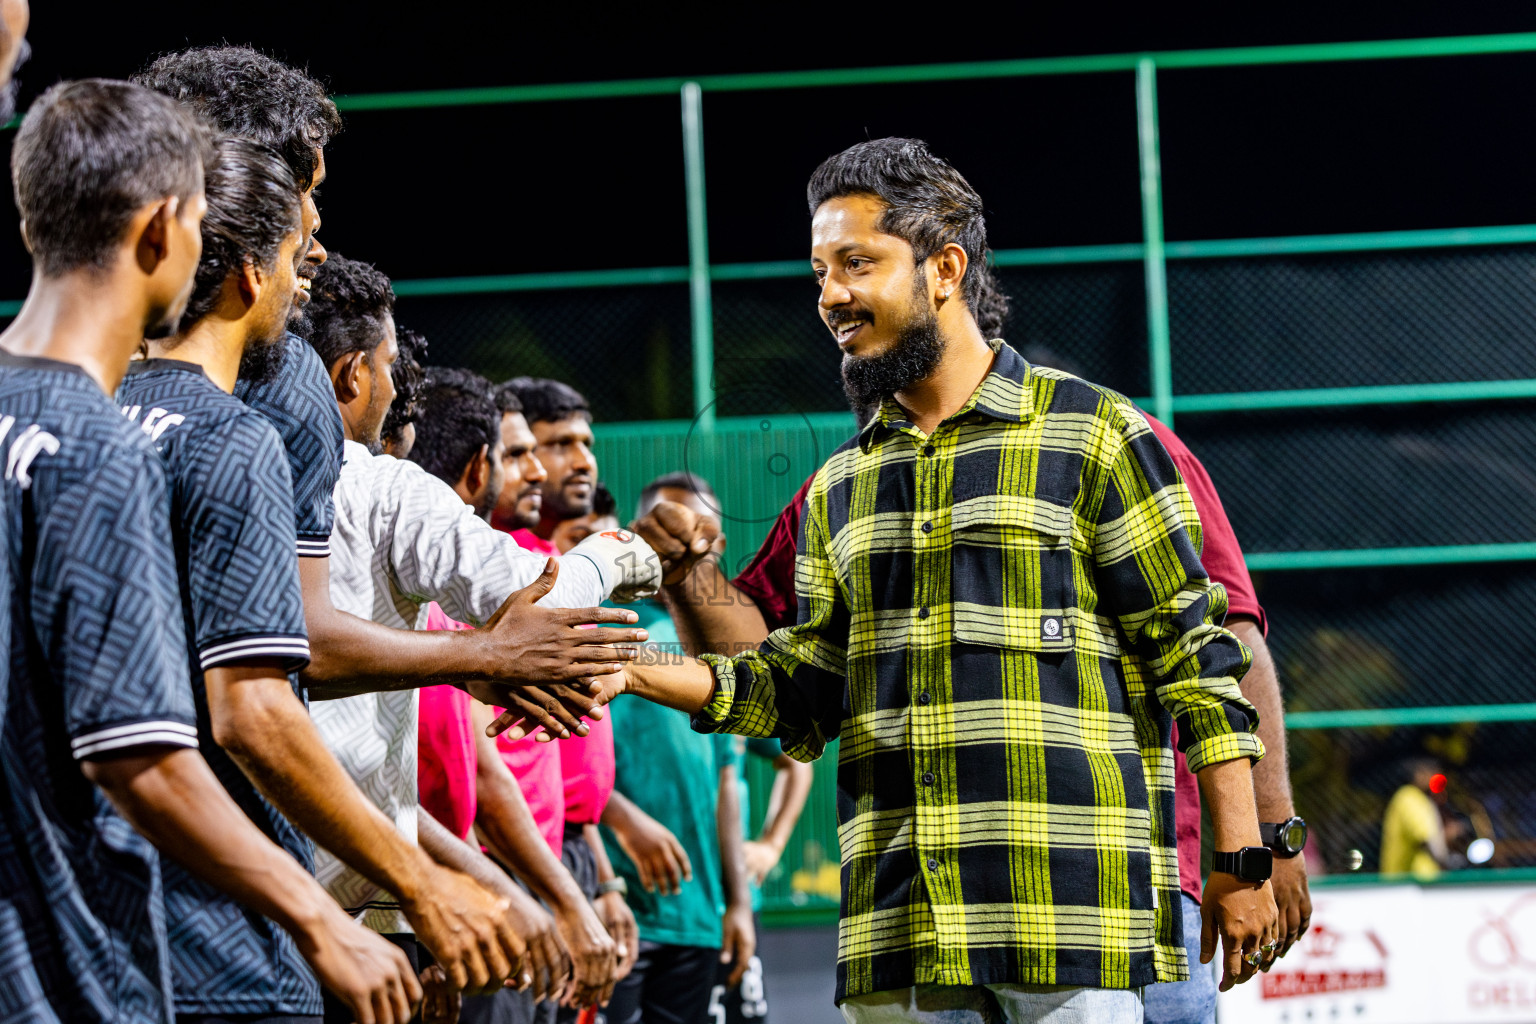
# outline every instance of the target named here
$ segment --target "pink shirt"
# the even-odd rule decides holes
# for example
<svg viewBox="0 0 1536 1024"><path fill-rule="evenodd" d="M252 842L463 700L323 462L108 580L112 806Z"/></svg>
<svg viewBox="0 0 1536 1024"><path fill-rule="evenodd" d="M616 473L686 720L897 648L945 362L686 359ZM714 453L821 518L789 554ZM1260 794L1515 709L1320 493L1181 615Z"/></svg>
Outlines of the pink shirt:
<svg viewBox="0 0 1536 1024"><path fill-rule="evenodd" d="M588 720L588 737L575 737L555 743L538 744L530 736L512 745L497 740L504 757L523 787L524 794L543 832L558 855L564 823L591 824L599 820L613 789L615 770L615 758L611 723L606 716L601 720ZM531 777L537 773L539 787L553 786L545 776L551 769L539 761L543 751L550 751L557 763L560 823L551 830L535 805L535 795L530 790ZM558 557L558 549L529 530L521 529L509 534L522 548L541 554ZM518 760L526 762L522 772L513 762L511 748L523 744L537 748L536 752L518 751ZM549 797L541 792L537 799L554 801L552 787Z"/></svg>
<svg viewBox="0 0 1536 1024"><path fill-rule="evenodd" d="M532 552L550 557L559 557L561 553L554 543L539 537L529 529L520 529L509 533L519 546Z"/></svg>
<svg viewBox="0 0 1536 1024"><path fill-rule="evenodd" d="M468 838L477 810L476 786L477 766L471 709L473 698L455 686L443 685L421 688L419 701L418 748L418 784L420 805L442 824L461 838ZM472 628L449 618L435 602L428 605L427 630L462 630Z"/></svg>
<svg viewBox="0 0 1536 1024"><path fill-rule="evenodd" d="M543 837L557 858L561 855L565 820L565 800L561 766L561 742L538 743L531 735L512 742L504 733L497 737L497 747L505 763L516 779L533 818Z"/></svg>

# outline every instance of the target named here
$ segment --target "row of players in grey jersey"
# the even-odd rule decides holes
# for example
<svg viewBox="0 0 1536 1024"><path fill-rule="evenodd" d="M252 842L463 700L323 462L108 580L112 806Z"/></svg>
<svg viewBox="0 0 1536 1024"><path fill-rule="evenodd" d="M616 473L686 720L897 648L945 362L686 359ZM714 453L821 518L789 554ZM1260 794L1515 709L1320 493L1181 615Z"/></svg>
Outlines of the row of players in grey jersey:
<svg viewBox="0 0 1536 1024"><path fill-rule="evenodd" d="M324 365L284 328L323 259L312 190L324 174L323 145L340 124L322 89L306 76L246 49L220 48L161 57L135 84L92 80L54 86L32 107L17 136L12 173L36 273L25 306L0 340L0 417L15 417L2 493L9 612L0 767L0 1020L156 1022L230 1016L317 1016L324 983L361 1024L404 1024L422 998L422 988L402 953L351 919L309 873L312 840L331 856L330 880L385 896L437 961L444 990L492 991L508 980L594 1002L605 988L529 974L506 900L416 846L402 797L387 787L364 793L332 755L308 714L297 672L345 719L348 708L400 727L417 686L453 682L558 734L577 730L592 701L569 680L615 667L628 653L602 644L644 639L635 629L574 630L574 622L631 623L625 611L558 608L653 592L664 569L649 548L626 532L590 538L552 570L471 515L448 487L427 474L394 472L389 489L358 495L359 521L417 524L424 548L398 547L402 528L378 551L389 567L336 566L349 584L411 577L410 596L487 626L470 634L415 634L393 594L333 605L327 538L343 428ZM432 571L445 536L476 557L477 572ZM233 398L238 368L267 360L268 380ZM123 379L146 337L151 358ZM401 750L391 774L416 779Z"/></svg>

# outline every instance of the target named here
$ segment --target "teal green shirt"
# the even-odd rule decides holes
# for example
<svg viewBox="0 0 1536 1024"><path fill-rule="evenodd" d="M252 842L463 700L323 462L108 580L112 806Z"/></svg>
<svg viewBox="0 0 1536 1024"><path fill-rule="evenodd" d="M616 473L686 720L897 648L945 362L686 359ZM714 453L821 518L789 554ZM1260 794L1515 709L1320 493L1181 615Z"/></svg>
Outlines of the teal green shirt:
<svg viewBox="0 0 1536 1024"><path fill-rule="evenodd" d="M680 894L665 896L643 890L637 870L606 828L601 831L616 874L626 879L629 891L627 901L636 918L640 939L664 944L719 948L722 943L721 920L725 907L716 819L720 768L733 762L733 738L725 735L704 735L691 730L688 715L640 699L624 698L610 704L615 740L615 789L674 833L684 848L692 865L693 880L683 882ZM639 614L637 626L649 631L650 641L668 651L680 651L677 633L664 608L647 600L629 606Z"/></svg>

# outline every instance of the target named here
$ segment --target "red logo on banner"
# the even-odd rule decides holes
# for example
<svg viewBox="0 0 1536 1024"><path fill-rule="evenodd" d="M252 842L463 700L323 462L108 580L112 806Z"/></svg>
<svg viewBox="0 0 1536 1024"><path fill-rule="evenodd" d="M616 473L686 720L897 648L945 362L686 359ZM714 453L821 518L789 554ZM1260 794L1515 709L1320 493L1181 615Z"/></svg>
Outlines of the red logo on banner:
<svg viewBox="0 0 1536 1024"><path fill-rule="evenodd" d="M1342 933L1315 920L1297 951L1302 954L1296 968L1287 970L1284 962L1268 973L1260 975L1260 992L1263 999L1279 999L1386 988L1385 964L1389 951L1374 930Z"/></svg>

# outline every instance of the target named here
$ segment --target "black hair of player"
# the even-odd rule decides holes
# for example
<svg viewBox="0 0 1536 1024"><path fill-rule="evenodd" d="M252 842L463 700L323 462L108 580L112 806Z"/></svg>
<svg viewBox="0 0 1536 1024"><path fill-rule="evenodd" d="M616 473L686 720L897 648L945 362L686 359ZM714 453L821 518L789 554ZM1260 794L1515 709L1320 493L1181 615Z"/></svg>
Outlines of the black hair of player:
<svg viewBox="0 0 1536 1024"><path fill-rule="evenodd" d="M637 515L644 516L656 504L658 492L663 489L671 489L688 491L699 496L708 508L716 509L720 508L718 499L710 484L703 478L696 474L684 471L678 471L659 476L644 486L639 497Z"/></svg>
<svg viewBox="0 0 1536 1024"><path fill-rule="evenodd" d="M408 458L450 485L456 484L481 448L493 450L500 436L501 414L497 407L490 382L478 374L461 368L428 367L421 402L421 415L416 424L416 440Z"/></svg>
<svg viewBox="0 0 1536 1024"><path fill-rule="evenodd" d="M428 347L426 338L415 330L397 325L397 340L398 356L390 374L397 394L385 417L381 429L381 443L387 446L400 444L406 427L419 422L422 412L422 397L425 386L426 371L424 366Z"/></svg>
<svg viewBox="0 0 1536 1024"><path fill-rule="evenodd" d="M549 378L517 377L503 383L497 389L498 396L504 391L516 398L529 424L563 420L575 415L581 415L591 422L592 416L589 404L583 395L567 384Z"/></svg>
<svg viewBox="0 0 1536 1024"><path fill-rule="evenodd" d="M963 176L946 161L932 154L921 139L885 138L859 143L825 160L813 173L806 190L811 215L825 202L846 196L865 195L877 198L887 206L879 221L877 230L907 240L919 265L951 243L959 244L969 259L961 284L961 292L984 338L1001 337L1010 305L990 269L982 199Z"/></svg>
<svg viewBox="0 0 1536 1024"><path fill-rule="evenodd" d="M513 413L524 414L524 405L516 392L507 385L512 382L508 382L501 385L495 386L493 390L493 396L502 415Z"/></svg>
<svg viewBox="0 0 1536 1024"><path fill-rule="evenodd" d="M182 332L210 314L218 303L227 277L249 264L268 272L275 268L284 241L301 227L301 203L291 170L274 148L250 140L227 136L216 142L217 156L208 169L205 182L207 209L201 228L202 252L186 312L181 321ZM257 366L241 366L241 379L263 380ZM247 355L273 350L272 344L248 348ZM275 369L276 363L269 359L270 369Z"/></svg>
<svg viewBox="0 0 1536 1024"><path fill-rule="evenodd" d="M105 269L110 265L134 215L148 204L173 196L185 201L203 191L205 165L213 159L213 137L208 128L185 108L145 88L114 80L90 79L61 83L48 89L31 107L15 138L10 159L14 193L33 261L45 278L84 268Z"/></svg>
<svg viewBox="0 0 1536 1024"><path fill-rule="evenodd" d="M317 152L341 131L343 121L323 85L305 73L246 46L209 46L190 49L161 56L133 77L133 81L193 107L223 132L262 142L281 152L302 191L311 187L318 165Z"/></svg>
<svg viewBox="0 0 1536 1024"><path fill-rule="evenodd" d="M371 366L375 351L386 338L386 319L392 315L395 298L389 278L371 265L332 252L317 269L311 289L311 299L295 329L316 350L329 372L339 360L354 352L365 352Z"/></svg>

